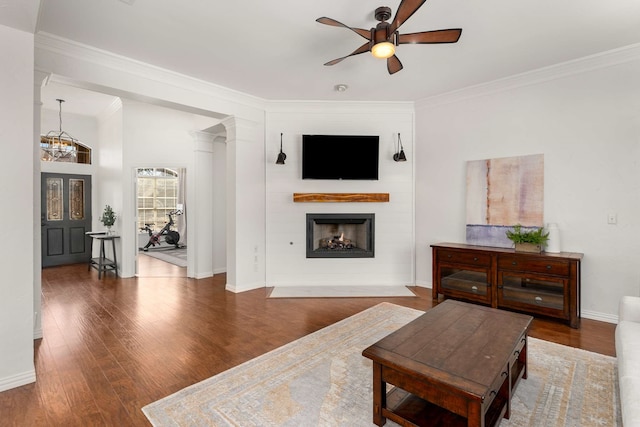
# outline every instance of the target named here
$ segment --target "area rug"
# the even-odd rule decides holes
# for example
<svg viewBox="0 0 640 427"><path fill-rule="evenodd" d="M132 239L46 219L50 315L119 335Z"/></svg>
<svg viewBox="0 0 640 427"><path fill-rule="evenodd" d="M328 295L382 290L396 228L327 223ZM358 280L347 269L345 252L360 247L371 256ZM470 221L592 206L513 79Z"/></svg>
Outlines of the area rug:
<svg viewBox="0 0 640 427"><path fill-rule="evenodd" d="M238 427L287 426L372 426L372 374L371 361L361 355L362 350L422 314L422 312L388 303L383 303L194 385L144 407L143 412L154 426L234 426ZM502 420L501 427L540 426L621 426L616 377L616 359L602 355L530 338L529 343L529 379L521 381L513 398L511 420ZM396 424L387 420L388 427Z"/></svg>
<svg viewBox="0 0 640 427"><path fill-rule="evenodd" d="M140 254L155 258L175 265L181 267L187 267L187 248L185 247L177 248L172 247L168 248L150 249L145 252L141 251Z"/></svg>
<svg viewBox="0 0 640 427"><path fill-rule="evenodd" d="M323 298L346 297L413 297L417 296L406 286L294 286L280 286L273 288L268 296L271 298Z"/></svg>

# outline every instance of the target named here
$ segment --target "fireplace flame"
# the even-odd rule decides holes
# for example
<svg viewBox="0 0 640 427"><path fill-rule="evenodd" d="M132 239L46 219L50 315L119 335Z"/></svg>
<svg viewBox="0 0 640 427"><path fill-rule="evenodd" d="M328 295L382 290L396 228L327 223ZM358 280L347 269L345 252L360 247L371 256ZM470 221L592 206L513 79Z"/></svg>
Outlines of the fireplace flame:
<svg viewBox="0 0 640 427"><path fill-rule="evenodd" d="M345 232L341 233L341 235L339 239L339 241L344 241L344 233Z"/></svg>

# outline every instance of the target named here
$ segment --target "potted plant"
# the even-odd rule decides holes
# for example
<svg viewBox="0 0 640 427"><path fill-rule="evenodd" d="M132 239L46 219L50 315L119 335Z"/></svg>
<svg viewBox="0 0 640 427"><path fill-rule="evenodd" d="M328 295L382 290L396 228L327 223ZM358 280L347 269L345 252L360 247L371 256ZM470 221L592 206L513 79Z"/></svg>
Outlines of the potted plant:
<svg viewBox="0 0 640 427"><path fill-rule="evenodd" d="M510 230L505 231L508 239L515 243L515 251L526 252L535 252L540 253L547 242L549 238L549 233L544 231L544 227L524 229L519 223Z"/></svg>
<svg viewBox="0 0 640 427"><path fill-rule="evenodd" d="M112 208L108 205L106 205L102 215L99 220L103 223L103 225L107 227L107 234L111 234L111 228L114 224L116 219L116 216Z"/></svg>

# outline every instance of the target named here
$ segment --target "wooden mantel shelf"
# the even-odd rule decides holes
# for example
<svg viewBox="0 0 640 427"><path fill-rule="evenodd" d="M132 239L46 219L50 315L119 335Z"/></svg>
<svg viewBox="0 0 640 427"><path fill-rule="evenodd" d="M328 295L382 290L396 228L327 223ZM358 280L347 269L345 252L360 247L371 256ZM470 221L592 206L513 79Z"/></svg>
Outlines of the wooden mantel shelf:
<svg viewBox="0 0 640 427"><path fill-rule="evenodd" d="M389 202L389 193L293 193L293 201L296 202Z"/></svg>

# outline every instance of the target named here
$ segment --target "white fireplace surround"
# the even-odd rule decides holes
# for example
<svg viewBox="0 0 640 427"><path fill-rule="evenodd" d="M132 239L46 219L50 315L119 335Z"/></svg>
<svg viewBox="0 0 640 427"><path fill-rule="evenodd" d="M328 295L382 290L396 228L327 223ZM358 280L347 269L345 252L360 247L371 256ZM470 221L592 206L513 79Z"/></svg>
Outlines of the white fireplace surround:
<svg viewBox="0 0 640 427"><path fill-rule="evenodd" d="M388 103L374 104L350 103L332 104L330 110L312 102L302 103L274 102L267 113L265 123L266 158L270 160L266 164L266 286L271 287L397 286L415 285L415 248L414 199L415 172L413 163L414 125L413 105L406 103ZM303 134L368 135L379 135L379 179L370 181L348 180L316 180L302 179L301 170L302 138ZM375 213L375 256L366 258L306 258L306 213ZM398 132L402 135L403 143L409 162L393 162ZM280 149L280 133L283 133L283 149L287 155L286 165L275 165L275 159ZM336 152L336 165L357 162L358 158L344 158Z"/></svg>

